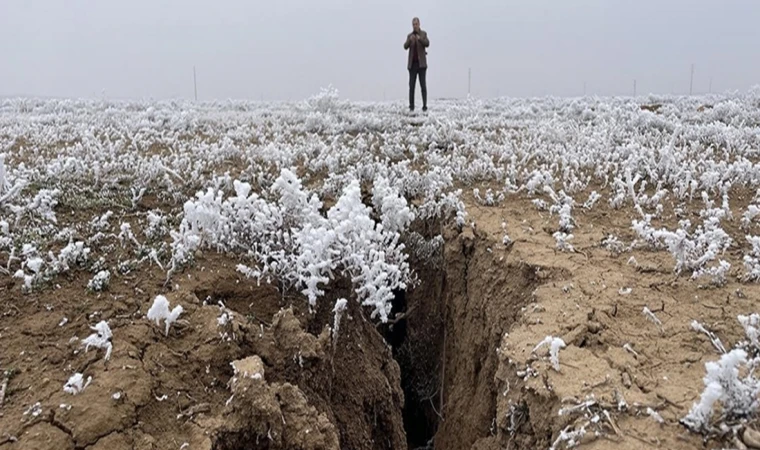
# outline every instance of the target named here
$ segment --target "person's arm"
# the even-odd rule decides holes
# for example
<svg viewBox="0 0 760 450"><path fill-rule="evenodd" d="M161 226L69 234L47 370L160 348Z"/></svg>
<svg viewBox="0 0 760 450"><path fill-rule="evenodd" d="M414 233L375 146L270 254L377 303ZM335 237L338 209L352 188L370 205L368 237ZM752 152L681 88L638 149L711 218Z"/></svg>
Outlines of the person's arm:
<svg viewBox="0 0 760 450"><path fill-rule="evenodd" d="M429 47L430 44L429 41L428 37L427 32L421 31L419 39L425 48Z"/></svg>
<svg viewBox="0 0 760 450"><path fill-rule="evenodd" d="M412 34L409 34L407 37L406 41L404 44L404 49L408 49L411 45L411 40Z"/></svg>

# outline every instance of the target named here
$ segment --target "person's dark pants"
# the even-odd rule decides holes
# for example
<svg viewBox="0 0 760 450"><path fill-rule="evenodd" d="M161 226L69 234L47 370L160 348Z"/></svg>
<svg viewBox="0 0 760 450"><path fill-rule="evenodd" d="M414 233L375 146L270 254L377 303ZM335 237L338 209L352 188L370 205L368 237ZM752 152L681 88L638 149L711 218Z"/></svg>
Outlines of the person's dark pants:
<svg viewBox="0 0 760 450"><path fill-rule="evenodd" d="M418 62L414 62L409 70L409 104L410 110L414 110L416 80L418 76L419 78L423 103L423 109L427 109L427 99L426 76L426 72L427 68L420 68Z"/></svg>

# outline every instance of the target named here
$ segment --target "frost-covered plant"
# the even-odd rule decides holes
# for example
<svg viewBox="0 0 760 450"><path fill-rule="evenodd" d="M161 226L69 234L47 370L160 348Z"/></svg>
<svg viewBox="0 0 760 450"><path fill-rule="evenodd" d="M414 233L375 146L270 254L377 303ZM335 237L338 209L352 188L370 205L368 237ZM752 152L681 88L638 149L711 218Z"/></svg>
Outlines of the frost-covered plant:
<svg viewBox="0 0 760 450"><path fill-rule="evenodd" d="M180 305L175 306L170 312L169 308L170 304L166 297L162 295L159 295L155 297L153 304L146 314L147 319L155 321L157 326L163 318L165 325L165 336L167 336L172 323L176 322L180 315L183 311L183 307Z"/></svg>
<svg viewBox="0 0 760 450"><path fill-rule="evenodd" d="M746 236L747 241L749 242L752 248L749 254L743 257L743 261L746 272L743 278L746 281L751 281L755 282L760 281L760 236Z"/></svg>
<svg viewBox="0 0 760 450"><path fill-rule="evenodd" d="M109 285L111 276L110 271L106 270L102 270L97 273L87 284L87 289L94 292L100 292L106 289Z"/></svg>
<svg viewBox="0 0 760 450"><path fill-rule="evenodd" d="M347 308L347 300L343 298L337 300L333 309L334 317L332 334L333 342L337 341L341 319L344 313Z"/></svg>
<svg viewBox="0 0 760 450"><path fill-rule="evenodd" d="M739 349L735 349L725 354L716 362L709 362L705 364L707 373L704 378L705 389L700 398L699 402L694 404L688 414L680 421L694 432L703 432L708 431L715 403L720 402L722 406L722 417L727 419L740 418L745 418L755 413L758 408L758 394L760 394L760 380L756 379L752 371L757 365L757 360L748 360L746 351Z"/></svg>
<svg viewBox="0 0 760 450"><path fill-rule="evenodd" d="M601 243L603 247L609 251L613 255L618 255L625 250L625 246L615 235L609 235L603 239Z"/></svg>
<svg viewBox="0 0 760 450"><path fill-rule="evenodd" d="M336 111L342 107L343 105L339 97L339 91L331 85L325 88L321 88L319 93L314 95L307 100L307 106L315 112L324 113L331 113Z"/></svg>
<svg viewBox="0 0 760 450"><path fill-rule="evenodd" d="M574 238L573 234L569 234L561 231L558 231L553 234L556 242L556 248L561 251L574 252L574 247L569 241Z"/></svg>
<svg viewBox="0 0 760 450"><path fill-rule="evenodd" d="M218 303L220 310L220 315L217 319L218 326L223 327L230 323L234 317L234 313L224 305L222 301L219 301Z"/></svg>
<svg viewBox="0 0 760 450"><path fill-rule="evenodd" d="M512 240L507 233L507 226L506 222L502 222L501 227L504 234L502 238L502 244L507 247L511 245L513 242Z"/></svg>
<svg viewBox="0 0 760 450"><path fill-rule="evenodd" d="M132 231L130 224L125 222L121 224L120 228L120 232L118 238L120 242L123 248L127 243L132 243L138 248L142 247L141 246L135 237Z"/></svg>
<svg viewBox="0 0 760 450"><path fill-rule="evenodd" d="M752 222L760 213L760 206L756 205L749 205L746 212L742 215L741 224L742 228L746 230L750 228Z"/></svg>
<svg viewBox="0 0 760 450"><path fill-rule="evenodd" d="M5 162L6 153L0 153L0 207L6 205L17 196L26 185L26 181L22 179L16 181L14 185L11 184Z"/></svg>
<svg viewBox="0 0 760 450"><path fill-rule="evenodd" d="M550 214L559 214L559 231L566 233L570 233L575 228L575 222L572 216L572 210L575 205L575 201L563 191L558 194L549 186L545 186L543 191L550 196L554 203L549 209Z"/></svg>
<svg viewBox="0 0 760 450"><path fill-rule="evenodd" d="M602 196L596 191L592 191L589 196L588 200L583 204L583 208L588 210L593 209L596 203L600 200Z"/></svg>
<svg viewBox="0 0 760 450"><path fill-rule="evenodd" d="M560 349L567 347L565 343L561 338L557 338L552 336L548 336L532 349L532 353L536 352L541 348L545 346L549 346L549 352L551 364L555 371L559 372L560 368L559 357L558 357Z"/></svg>
<svg viewBox="0 0 760 450"><path fill-rule="evenodd" d="M90 223L90 227L92 231L98 232L103 231L107 229L109 225L109 219L113 216L114 212L109 210L105 213L92 219Z"/></svg>
<svg viewBox="0 0 760 450"><path fill-rule="evenodd" d="M270 202L251 192L251 185L235 181L236 195L225 200L221 192L208 191L197 195L197 200L185 203L185 217L175 238L176 243L180 238L224 250L242 253L253 260L254 266L242 264L237 268L244 274L258 279L276 277L286 288L299 287L312 307L324 293L324 286L338 274L348 277L352 281L359 301L364 305L373 306L372 317L379 315L382 321L387 320L394 288L405 288L412 278L399 232L387 230L382 224L376 224L371 217L371 209L362 203L359 182L355 180L345 187L336 204L327 211L326 218L320 214L321 203L316 195L309 196L304 190L300 181L291 170L284 169L270 190L277 198L277 202ZM388 187L382 192L391 198L389 202L377 200L392 229L409 223L409 216L400 220L389 217L395 212L407 215L397 194ZM185 251L184 245L173 248Z"/></svg>
<svg viewBox="0 0 760 450"><path fill-rule="evenodd" d="M646 215L642 221L633 220L633 228L642 239L655 248L667 248L676 261L674 272L679 273L685 270L691 270L693 278L705 276L712 276L713 283L720 284L725 282L725 276L731 267L727 262L720 260L717 267L705 267L709 262L713 261L721 255L730 247L732 240L729 236L720 226L720 219L725 215L721 209L713 209L705 217L704 223L693 232L690 231L691 225L688 220L679 221L679 228L674 232L663 228L658 230L651 226L651 216Z"/></svg>
<svg viewBox="0 0 760 450"><path fill-rule="evenodd" d="M754 356L760 353L760 314L754 313L748 316L740 315L737 318L744 330L748 342L738 344Z"/></svg>
<svg viewBox="0 0 760 450"><path fill-rule="evenodd" d="M646 318L649 321L655 324L659 329L661 332L663 329L663 325L659 318L657 318L655 314L647 307L643 307L642 313Z"/></svg>
<svg viewBox="0 0 760 450"><path fill-rule="evenodd" d="M530 202L536 207L536 209L540 211L544 211L548 209L548 205L544 200L540 199L534 199Z"/></svg>
<svg viewBox="0 0 760 450"><path fill-rule="evenodd" d="M80 373L76 373L70 377L67 382L64 386L64 392L68 393L72 395L76 395L80 393L86 389L92 381L92 377L90 375L85 382L83 375Z"/></svg>
<svg viewBox="0 0 760 450"><path fill-rule="evenodd" d="M373 204L376 209L381 215L381 221L384 229L390 232L402 232L407 229L415 217L408 205L406 198L400 195L399 191L391 186L386 178L382 177L375 178L373 189Z"/></svg>
<svg viewBox="0 0 760 450"><path fill-rule="evenodd" d="M56 225L57 221L56 215L53 210L57 203L57 198L60 194L60 190L56 189L41 189L26 205L22 206L11 205L10 209L16 216L16 225L18 226L22 218L27 215L32 218L40 218Z"/></svg>
<svg viewBox="0 0 760 450"><path fill-rule="evenodd" d="M726 284L728 274L732 265L724 260L720 260L717 266L708 267L708 268L703 267L698 269L693 272L692 279L696 279L704 277L710 277L710 284L717 286L722 286Z"/></svg>
<svg viewBox="0 0 760 450"><path fill-rule="evenodd" d="M581 439L585 436L586 432L585 426L581 426L578 430L572 430L570 425L562 430L558 436L552 444L549 450L558 450L560 444L564 443L566 449L573 448L580 444Z"/></svg>
<svg viewBox="0 0 760 450"><path fill-rule="evenodd" d="M416 232L407 233L406 246L410 254L414 254L420 261L424 261L429 264L436 265L440 263L441 255L441 250L444 244L444 240L441 235L437 235L431 239L427 240L420 234Z"/></svg>
<svg viewBox="0 0 760 450"><path fill-rule="evenodd" d="M475 188L473 191L473 195L477 202L482 205L487 206L498 206L504 201L505 197L503 192L494 198L494 192L490 188L485 192L485 197L481 197L479 189Z"/></svg>
<svg viewBox="0 0 760 450"><path fill-rule="evenodd" d="M148 225L144 231L145 236L146 236L150 239L156 240L161 238L167 234L167 220L165 216L159 211L149 211L147 215Z"/></svg>
<svg viewBox="0 0 760 450"><path fill-rule="evenodd" d="M96 332L81 341L86 353L91 346L92 347L106 350L105 361L109 360L112 352L113 346L111 342L112 336L111 330L106 321L102 321L93 326L89 327Z"/></svg>
<svg viewBox="0 0 760 450"><path fill-rule="evenodd" d="M467 214L464 202L460 199L462 192L460 189L455 191L442 194L437 198L427 198L424 203L416 209L416 217L423 220L427 220L432 218L447 219L453 216L458 227L464 226L466 222Z"/></svg>

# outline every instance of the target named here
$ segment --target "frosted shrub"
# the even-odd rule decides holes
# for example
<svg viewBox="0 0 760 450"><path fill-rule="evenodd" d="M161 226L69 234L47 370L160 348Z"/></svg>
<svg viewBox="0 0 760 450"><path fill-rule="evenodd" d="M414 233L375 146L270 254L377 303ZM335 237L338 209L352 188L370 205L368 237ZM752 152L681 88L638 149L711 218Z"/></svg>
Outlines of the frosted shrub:
<svg viewBox="0 0 760 450"><path fill-rule="evenodd" d="M68 393L72 395L77 395L83 391L87 388L93 379L90 375L85 383L82 373L76 373L72 375L64 386L64 392Z"/></svg>
<svg viewBox="0 0 760 450"><path fill-rule="evenodd" d="M439 198L429 198L417 209L416 213L417 218L424 220L432 218L446 219L453 215L457 226L461 227L465 225L467 216L466 209L464 203L460 198L462 194L462 190L441 194Z"/></svg>
<svg viewBox="0 0 760 450"><path fill-rule="evenodd" d="M575 204L574 200L563 191L558 194L549 186L545 186L543 189L552 199L554 201L554 205L549 208L550 214L559 214L559 231L565 233L569 233L575 228L575 223L572 214L572 209Z"/></svg>
<svg viewBox="0 0 760 450"><path fill-rule="evenodd" d="M148 225L144 232L146 237L154 240L162 238L167 232L166 226L167 222L166 217L162 215L160 211L149 211L147 217Z"/></svg>
<svg viewBox="0 0 760 450"><path fill-rule="evenodd" d="M16 225L18 225L23 217L28 215L31 218L39 218L52 223L56 225L57 219L53 209L58 203L56 198L61 194L58 189L51 190L47 189L41 189L25 206L10 206L11 211L16 215Z"/></svg>
<svg viewBox="0 0 760 450"><path fill-rule="evenodd" d="M592 191L589 196L588 200L583 204L583 208L589 210L593 209L596 203L600 200L602 196L598 193L596 191Z"/></svg>
<svg viewBox="0 0 760 450"><path fill-rule="evenodd" d="M713 209L706 213L703 225L699 226L694 232L690 232L691 223L687 220L679 221L679 229L672 231L665 229L656 229L651 226L651 216L645 216L643 221L633 220L633 228L639 236L650 245L656 248L667 248L676 261L674 271L679 274L686 270L692 271L692 278L698 278L704 276L710 276L714 284L720 285L725 283L725 278L731 265L721 259L716 266L706 268L707 264L713 261L721 255L730 247L732 240L720 226L720 219L723 215L722 210Z"/></svg>
<svg viewBox="0 0 760 450"><path fill-rule="evenodd" d="M111 276L110 271L106 270L102 270L97 273L87 284L87 289L94 292L100 292L105 290L109 285Z"/></svg>
<svg viewBox="0 0 760 450"><path fill-rule="evenodd" d="M760 315L754 313L748 316L740 315L737 318L745 332L748 342L744 343L743 346L746 350L750 351L754 354L760 353Z"/></svg>
<svg viewBox="0 0 760 450"><path fill-rule="evenodd" d="M751 281L756 282L760 281L760 236L746 236L746 239L750 244L752 248L749 254L743 257L743 261L746 272L743 278L746 281Z"/></svg>
<svg viewBox="0 0 760 450"><path fill-rule="evenodd" d="M6 153L0 153L0 207L6 205L17 196L26 185L26 181L22 179L17 181L13 186L11 184L5 162Z"/></svg>
<svg viewBox="0 0 760 450"><path fill-rule="evenodd" d="M616 236L612 235L608 235L607 237L603 239L601 243L603 247L609 251L612 255L617 256L625 250L625 246Z"/></svg>
<svg viewBox="0 0 760 450"><path fill-rule="evenodd" d="M167 336L172 323L176 322L183 310L182 306L178 305L170 311L169 306L169 302L164 295L158 295L154 300L153 304L148 311L146 316L148 320L155 321L158 326L161 320L164 320L165 324L165 336Z"/></svg>
<svg viewBox="0 0 760 450"><path fill-rule="evenodd" d="M705 389L700 398L699 402L694 404L689 414L680 421L693 431L703 432L708 430L713 413L715 403L720 402L722 406L722 416L727 419L744 418L748 417L756 412L758 407L758 395L760 391L760 381L754 377L752 370L758 365L756 360L747 361L747 352L741 349L735 349L723 355L719 361L705 363L707 373L704 378Z"/></svg>
<svg viewBox="0 0 760 450"><path fill-rule="evenodd" d="M92 231L103 231L107 229L109 225L109 219L113 216L113 212L109 210L107 212L100 216L93 218L90 223L90 227Z"/></svg>
<svg viewBox="0 0 760 450"><path fill-rule="evenodd" d="M111 330L106 321L102 321L94 326L89 327L96 332L86 338L82 343L86 352L92 347L106 350L105 361L109 360L110 358L113 346L111 342L112 334Z"/></svg>
<svg viewBox="0 0 760 450"><path fill-rule="evenodd" d="M574 248L569 241L575 237L571 234L570 234L564 232L558 231L553 234L556 242L556 249L562 251L573 252Z"/></svg>
<svg viewBox="0 0 760 450"><path fill-rule="evenodd" d="M384 229L390 232L401 232L407 229L415 217L414 213L410 209L405 198L399 194L398 190L391 187L387 179L383 177L379 177L375 179L373 187L373 204L375 208L381 215L382 224Z"/></svg>
<svg viewBox="0 0 760 450"><path fill-rule="evenodd" d="M121 242L121 246L124 247L127 243L131 243L138 247L142 247L136 239L132 231L130 223L122 223L120 227L120 232L118 236L119 241Z"/></svg>
<svg viewBox="0 0 760 450"><path fill-rule="evenodd" d="M79 241L74 243L70 243L60 251L58 258L53 258L52 265L56 273L61 273L70 270L72 265L81 266L85 265L88 262L91 249L85 246L83 241Z"/></svg>
<svg viewBox="0 0 760 450"><path fill-rule="evenodd" d="M482 205L487 206L498 206L504 201L505 197L503 192L496 197L495 198L493 192L490 188L485 192L485 197L481 197L479 189L475 188L473 191L473 195L477 202Z"/></svg>
<svg viewBox="0 0 760 450"><path fill-rule="evenodd" d="M756 205L749 205L747 211L743 215L741 220L741 224L742 228L746 230L749 229L753 221L760 213L760 207Z"/></svg>
<svg viewBox="0 0 760 450"><path fill-rule="evenodd" d="M238 252L250 258L256 265L241 264L237 269L247 276L259 279L277 278L286 288L299 287L312 307L324 293L323 287L338 274L350 278L360 303L373 307L372 317L379 315L383 321L387 320L393 288L404 288L411 279L411 273L399 234L410 222L413 216L395 190L382 183L375 193L383 218L391 230L371 220L371 209L362 203L359 182L355 180L346 186L336 204L328 210L326 217L320 215L321 201L314 195L310 196L304 191L300 181L291 170L284 169L270 190L278 200L270 202L251 192L251 186L235 181L235 196L224 199L222 193L211 190L197 195L196 200L185 203L185 216L178 232L174 234L173 250L181 250L173 259L184 256L185 246L177 244L187 240L221 250Z"/></svg>
<svg viewBox="0 0 760 450"><path fill-rule="evenodd" d="M343 106L339 97L339 91L331 85L325 88L321 88L319 93L314 95L307 100L307 104L310 109L316 112L323 113L331 113L336 111Z"/></svg>
<svg viewBox="0 0 760 450"><path fill-rule="evenodd" d="M727 282L727 276L731 268L731 264L723 260L720 260L717 266L713 266L708 268L702 268L695 270L692 276L692 279L696 279L704 277L709 277L710 283L715 286L724 286Z"/></svg>

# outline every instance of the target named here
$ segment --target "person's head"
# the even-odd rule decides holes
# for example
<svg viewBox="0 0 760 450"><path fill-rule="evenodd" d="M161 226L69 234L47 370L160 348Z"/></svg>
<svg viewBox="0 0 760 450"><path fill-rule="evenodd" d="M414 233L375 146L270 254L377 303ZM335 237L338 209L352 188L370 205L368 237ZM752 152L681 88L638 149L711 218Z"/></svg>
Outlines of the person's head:
<svg viewBox="0 0 760 450"><path fill-rule="evenodd" d="M418 32L420 29L420 22L419 18L415 17L412 19L413 30Z"/></svg>

